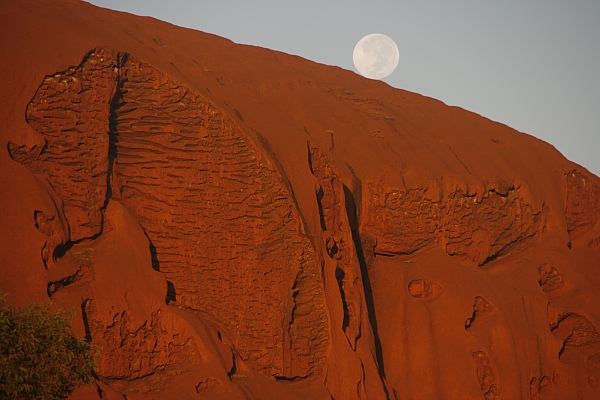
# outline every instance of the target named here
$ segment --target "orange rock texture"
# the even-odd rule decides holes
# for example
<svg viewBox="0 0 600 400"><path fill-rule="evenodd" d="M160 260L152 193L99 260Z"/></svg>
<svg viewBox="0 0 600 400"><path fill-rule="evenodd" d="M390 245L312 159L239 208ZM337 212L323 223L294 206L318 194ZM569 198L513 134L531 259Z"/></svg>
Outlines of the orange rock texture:
<svg viewBox="0 0 600 400"><path fill-rule="evenodd" d="M4 4L0 14L2 103L0 110L0 288L15 305L51 299L57 306L76 310L73 329L100 349L96 384L74 392L72 399L596 399L600 397L600 179L559 154L552 146L473 113L342 70L267 49L238 45L222 38L145 18L101 9L79 1L23 0Z"/></svg>

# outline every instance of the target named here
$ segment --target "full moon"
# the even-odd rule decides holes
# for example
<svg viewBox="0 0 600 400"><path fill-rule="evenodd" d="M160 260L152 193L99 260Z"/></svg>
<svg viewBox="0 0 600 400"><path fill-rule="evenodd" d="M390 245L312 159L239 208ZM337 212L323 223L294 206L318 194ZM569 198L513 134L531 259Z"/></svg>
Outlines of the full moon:
<svg viewBox="0 0 600 400"><path fill-rule="evenodd" d="M399 51L395 42L386 35L375 33L366 36L359 40L354 49L353 56L354 65L358 72L363 76L372 79L384 79L393 73L397 66L399 61Z"/></svg>

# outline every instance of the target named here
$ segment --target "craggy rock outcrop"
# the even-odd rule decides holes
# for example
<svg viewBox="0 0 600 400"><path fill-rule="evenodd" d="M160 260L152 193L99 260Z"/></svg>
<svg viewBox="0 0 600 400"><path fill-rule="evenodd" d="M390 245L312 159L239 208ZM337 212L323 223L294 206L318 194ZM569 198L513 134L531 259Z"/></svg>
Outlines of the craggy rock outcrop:
<svg viewBox="0 0 600 400"><path fill-rule="evenodd" d="M95 49L87 55L79 66L46 78L28 107L27 120L45 139L45 146L37 156L18 148L12 149L13 158L47 179L65 201L64 211L70 227L73 242L102 233L103 210L108 202L119 201L136 217L150 241L154 269L162 272L174 289L172 296L179 306L205 315L231 337L242 359L258 370L282 378L304 377L323 367L328 340L322 283L314 248L306 235L297 209L285 183L270 164L234 123L205 99L174 83L157 70L126 55ZM127 323L127 315L115 316L117 329ZM73 119L66 121L59 117L64 113Z"/></svg>
<svg viewBox="0 0 600 400"><path fill-rule="evenodd" d="M64 203L63 210L70 227L70 240L75 241L99 235L102 227L102 210L107 200L107 173L109 166L108 159L110 102L115 93L117 68L115 60L101 52L90 52L79 66L46 77L27 108L26 118L31 127L43 136L44 145L28 150L9 144L9 150L14 159L32 168L37 173L44 175Z"/></svg>
<svg viewBox="0 0 600 400"><path fill-rule="evenodd" d="M377 238L376 253L383 255L410 254L426 246L437 244L450 255L482 265L518 247L524 242L540 232L543 227L543 218L540 210L535 211L514 186L498 184L490 188L483 187L482 193L463 193L456 191L444 196L439 188L432 189L443 198L432 198L427 192L433 188L418 188L410 189L394 188L381 183L368 185L367 195L364 200L364 230Z"/></svg>
<svg viewBox="0 0 600 400"><path fill-rule="evenodd" d="M231 336L242 358L256 368L274 376L289 378L309 375L323 365L328 340L319 267L312 244L306 235L297 209L282 178L239 128L206 99L173 82L151 66L129 57L120 71L120 83L111 114L110 191L113 198L128 207L138 219L151 241L155 269L160 270L175 287L174 299L181 306L209 317Z"/></svg>
<svg viewBox="0 0 600 400"><path fill-rule="evenodd" d="M573 170L566 173L567 185L567 194L565 210L567 221L567 228L570 234L574 237L578 237L592 229L597 223L600 218L600 187L595 179L590 179L586 174L577 170Z"/></svg>
<svg viewBox="0 0 600 400"><path fill-rule="evenodd" d="M7 4L0 16L3 58L0 74L4 89L0 111L0 288L15 305L50 298L57 306L75 309L73 332L91 341L100 350L96 385L78 390L71 398L88 399L223 399L433 399L596 399L600 394L600 316L597 266L600 262L600 179L564 158L547 144L475 114L341 70L266 49L237 45L220 38L147 19L100 9L79 1L24 0Z"/></svg>

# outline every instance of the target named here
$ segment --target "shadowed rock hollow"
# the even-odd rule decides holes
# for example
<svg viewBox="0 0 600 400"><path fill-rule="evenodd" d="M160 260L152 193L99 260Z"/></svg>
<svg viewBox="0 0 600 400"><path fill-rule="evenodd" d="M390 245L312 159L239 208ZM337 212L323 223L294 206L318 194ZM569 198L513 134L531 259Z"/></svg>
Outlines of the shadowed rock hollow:
<svg viewBox="0 0 600 400"><path fill-rule="evenodd" d="M77 309L73 329L100 348L97 385L79 389L72 398L133 399L211 398L420 399L596 399L600 394L599 274L600 252L600 179L564 158L550 145L472 113L341 70L266 49L239 45L218 37L149 19L100 9L79 1L26 0L6 5L0 17L2 87L0 173L2 196L0 235L0 288L14 304L51 299L58 306Z"/></svg>

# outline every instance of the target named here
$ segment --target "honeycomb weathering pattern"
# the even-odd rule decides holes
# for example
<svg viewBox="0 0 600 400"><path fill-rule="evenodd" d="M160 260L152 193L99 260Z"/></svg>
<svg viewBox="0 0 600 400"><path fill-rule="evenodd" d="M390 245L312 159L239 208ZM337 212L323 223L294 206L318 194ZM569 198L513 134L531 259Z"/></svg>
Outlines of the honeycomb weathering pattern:
<svg viewBox="0 0 600 400"><path fill-rule="evenodd" d="M565 212L567 220L567 228L572 237L576 238L591 230L600 218L600 187L596 184L587 176L583 173L577 170L573 170L566 173L567 194Z"/></svg>
<svg viewBox="0 0 600 400"><path fill-rule="evenodd" d="M102 211L107 199L107 185L110 103L115 93L117 80L117 59L107 52L90 52L79 66L70 68L65 71L46 76L27 108L26 118L30 125L45 138L46 143L43 149L36 149L39 154L29 154L21 149L12 149L11 153L16 160L29 165L37 172L45 176L64 203L64 213L70 227L70 240L75 241L94 236L102 232Z"/></svg>
<svg viewBox="0 0 600 400"><path fill-rule="evenodd" d="M178 334L172 327L173 321L169 318L164 316L160 309L152 313L151 317L141 326L132 326L129 315L125 310L112 316L112 323L108 326L104 326L100 316L101 312L97 308L93 300L87 298L82 306L87 318L91 335L94 339L94 344L102 349L97 366L97 373L105 378L112 379L125 379L132 380L141 378L177 364L188 366L193 364L198 355L193 353L191 344L193 340L185 335Z"/></svg>
<svg viewBox="0 0 600 400"><path fill-rule="evenodd" d="M39 155L29 154L21 148L11 149L12 156L38 173L44 174L63 201L73 241L94 236L102 232L102 212L109 200L122 202L143 227L151 243L154 267L162 271L175 288L176 304L194 312L214 323L230 338L243 360L257 370L269 375L291 378L321 373L329 340L320 263L310 240L303 232L302 222L294 201L281 177L247 137L218 109L201 96L176 83L157 69L128 55L97 49L88 54L79 66L46 78L28 107L27 118L31 126L45 138L46 145Z"/></svg>
<svg viewBox="0 0 600 400"><path fill-rule="evenodd" d="M503 193L490 190L481 196L467 196L457 192L452 193L439 200L428 199L425 189L402 189L390 187L382 182L368 184L362 223L364 232L377 237L376 253L387 255L400 254L410 254L426 246L438 243L450 255L482 265L499 256L506 254L542 230L544 221L541 212L536 212L527 202L518 189L512 188Z"/></svg>

